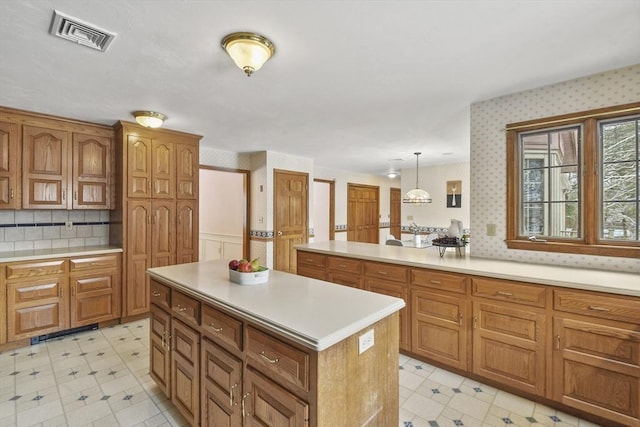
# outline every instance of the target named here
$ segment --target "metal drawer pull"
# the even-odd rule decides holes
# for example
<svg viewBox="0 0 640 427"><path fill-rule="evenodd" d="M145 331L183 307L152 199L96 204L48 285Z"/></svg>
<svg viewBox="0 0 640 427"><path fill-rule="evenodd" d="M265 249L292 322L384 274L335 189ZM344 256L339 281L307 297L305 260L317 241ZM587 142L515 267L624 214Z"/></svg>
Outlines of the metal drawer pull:
<svg viewBox="0 0 640 427"><path fill-rule="evenodd" d="M378 274L383 275L388 275L388 272L384 271L379 271Z"/></svg>
<svg viewBox="0 0 640 427"><path fill-rule="evenodd" d="M497 295L505 296L510 297L514 295L510 292L504 291L497 291Z"/></svg>
<svg viewBox="0 0 640 427"><path fill-rule="evenodd" d="M313 259L307 258L304 260L308 262L313 262Z"/></svg>
<svg viewBox="0 0 640 427"><path fill-rule="evenodd" d="M218 328L216 328L214 323L212 321L208 326L212 328L214 332L220 332L224 329L222 327Z"/></svg>
<svg viewBox="0 0 640 427"><path fill-rule="evenodd" d="M243 395L241 402L241 408L242 416L244 419L247 415L251 415L250 414L245 412L245 400L250 394L251 393L247 393Z"/></svg>
<svg viewBox="0 0 640 427"><path fill-rule="evenodd" d="M39 273L43 271L43 269L41 268L38 268L34 269L29 270L33 273Z"/></svg>
<svg viewBox="0 0 640 427"><path fill-rule="evenodd" d="M591 305L588 308L589 310L605 312L610 312L611 310L610 308L606 307Z"/></svg>
<svg viewBox="0 0 640 427"><path fill-rule="evenodd" d="M343 269L346 268L346 265L342 264L339 264L338 267Z"/></svg>
<svg viewBox="0 0 640 427"><path fill-rule="evenodd" d="M229 398L230 406L233 406L238 404L234 404L233 394L233 390L239 385L237 383L230 387L229 392Z"/></svg>
<svg viewBox="0 0 640 427"><path fill-rule="evenodd" d="M429 282L433 284L441 284L441 281L437 280L430 280Z"/></svg>
<svg viewBox="0 0 640 427"><path fill-rule="evenodd" d="M155 291L151 291L153 292L151 293L153 297L159 297L161 296L160 292L158 292L154 290Z"/></svg>
<svg viewBox="0 0 640 427"><path fill-rule="evenodd" d="M189 307L184 307L179 304L177 304L177 308L179 312L185 312L188 308Z"/></svg>
<svg viewBox="0 0 640 427"><path fill-rule="evenodd" d="M267 356L266 357L265 350L258 354L264 359L268 361L269 363L274 364L278 362L279 360L279 358L271 359Z"/></svg>

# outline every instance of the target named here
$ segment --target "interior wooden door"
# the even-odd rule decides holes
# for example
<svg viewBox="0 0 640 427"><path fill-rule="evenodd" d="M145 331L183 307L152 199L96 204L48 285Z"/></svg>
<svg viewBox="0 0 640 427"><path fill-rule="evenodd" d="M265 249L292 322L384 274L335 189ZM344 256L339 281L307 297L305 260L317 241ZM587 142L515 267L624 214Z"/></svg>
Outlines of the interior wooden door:
<svg viewBox="0 0 640 427"><path fill-rule="evenodd" d="M293 246L308 242L308 174L298 172L274 170L274 247L275 269L296 274L296 252Z"/></svg>
<svg viewBox="0 0 640 427"><path fill-rule="evenodd" d="M401 204L402 196L400 188L390 188L390 234L394 236L397 239L401 239Z"/></svg>
<svg viewBox="0 0 640 427"><path fill-rule="evenodd" d="M348 183L348 190L347 217L347 240L352 241L370 243L379 243L379 187Z"/></svg>

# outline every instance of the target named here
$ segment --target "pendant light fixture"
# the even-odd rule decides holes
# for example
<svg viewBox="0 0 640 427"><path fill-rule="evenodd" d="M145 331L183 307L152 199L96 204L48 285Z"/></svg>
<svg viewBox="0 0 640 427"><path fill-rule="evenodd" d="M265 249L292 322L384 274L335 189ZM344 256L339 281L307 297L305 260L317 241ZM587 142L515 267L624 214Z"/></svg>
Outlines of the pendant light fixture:
<svg viewBox="0 0 640 427"><path fill-rule="evenodd" d="M251 76L254 72L258 70L272 57L275 52L275 47L273 43L265 37L251 32L235 32L224 37L221 43L222 47L233 60L237 66L245 72L247 76Z"/></svg>
<svg viewBox="0 0 640 427"><path fill-rule="evenodd" d="M405 194L403 198L403 203L421 205L433 202L432 201L431 195L426 191L419 188L418 179L418 158L421 152L415 152L416 158L416 187Z"/></svg>

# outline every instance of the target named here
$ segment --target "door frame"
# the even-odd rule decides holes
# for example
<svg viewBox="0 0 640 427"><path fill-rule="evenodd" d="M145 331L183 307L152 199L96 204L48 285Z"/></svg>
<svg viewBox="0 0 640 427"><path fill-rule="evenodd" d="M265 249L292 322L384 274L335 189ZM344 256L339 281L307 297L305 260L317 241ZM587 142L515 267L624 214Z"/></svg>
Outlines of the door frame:
<svg viewBox="0 0 640 427"><path fill-rule="evenodd" d="M245 200L245 203L243 211L243 230L242 234L243 250L243 258L250 259L250 250L249 227L248 222L250 217L251 207L251 200L250 185L251 171L249 170L230 168L213 166L200 164L198 169L203 169L223 172L238 173L243 175L243 192Z"/></svg>
<svg viewBox="0 0 640 427"><path fill-rule="evenodd" d="M326 183L329 184L329 236L329 240L335 240L335 180L330 180L324 179L314 178L314 182Z"/></svg>

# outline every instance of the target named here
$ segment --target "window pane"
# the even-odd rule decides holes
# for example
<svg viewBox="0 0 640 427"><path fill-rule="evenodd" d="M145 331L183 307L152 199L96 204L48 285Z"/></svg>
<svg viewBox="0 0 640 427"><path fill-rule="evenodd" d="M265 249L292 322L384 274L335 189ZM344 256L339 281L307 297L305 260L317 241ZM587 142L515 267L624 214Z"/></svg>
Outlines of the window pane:
<svg viewBox="0 0 640 427"><path fill-rule="evenodd" d="M613 202L609 203L604 203L603 236L604 239L626 240L638 240L637 217L638 219L638 204L634 202Z"/></svg>
<svg viewBox="0 0 640 427"><path fill-rule="evenodd" d="M603 154L603 162L609 162L627 160L632 160L636 158L636 128L637 120L629 120L629 121L613 123L604 123L601 127L601 131Z"/></svg>
<svg viewBox="0 0 640 427"><path fill-rule="evenodd" d="M520 134L520 162L522 166L521 179L521 233L525 236L533 235L560 238L580 238L581 222L580 204L581 200L581 171L579 166L581 153L580 140L581 127L554 129Z"/></svg>
<svg viewBox="0 0 640 427"><path fill-rule="evenodd" d="M602 185L603 189L603 201L628 201L637 199L638 162L623 162L604 164L603 169Z"/></svg>

